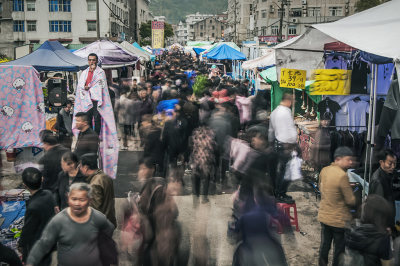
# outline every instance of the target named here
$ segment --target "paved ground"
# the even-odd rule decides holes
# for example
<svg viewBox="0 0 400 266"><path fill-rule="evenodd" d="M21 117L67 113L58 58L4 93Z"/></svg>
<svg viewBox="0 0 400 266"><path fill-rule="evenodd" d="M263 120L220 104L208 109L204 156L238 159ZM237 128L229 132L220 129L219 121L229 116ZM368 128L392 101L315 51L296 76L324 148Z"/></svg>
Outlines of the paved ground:
<svg viewBox="0 0 400 266"><path fill-rule="evenodd" d="M191 179L189 175L185 175L185 187L183 191L183 196L176 196L175 199L179 209L179 216L178 220L181 222L184 234L183 245L190 250L190 256L189 265L193 265L193 254L201 251L202 256L206 257L209 265L227 266L231 264L235 246L228 241L227 234L227 223L231 216L232 198L231 194L214 195L210 197L210 202L206 204L200 204L195 208L191 194ZM296 201L299 218L300 229L303 234L296 231L282 235L278 235L285 250L286 256L290 265L316 265L319 244L320 230L319 224L316 218L318 207L318 203L308 187L300 181L292 184L290 193ZM121 151L119 164L118 177L115 181L115 187L117 219L121 220L121 204L129 191L138 191L140 186L136 177L140 152L134 151ZM3 170L3 174L7 176L1 179L4 189L15 188L21 184L21 177L12 174L12 164L5 163ZM121 265L130 265L129 262L121 261ZM119 231L115 235L118 239Z"/></svg>

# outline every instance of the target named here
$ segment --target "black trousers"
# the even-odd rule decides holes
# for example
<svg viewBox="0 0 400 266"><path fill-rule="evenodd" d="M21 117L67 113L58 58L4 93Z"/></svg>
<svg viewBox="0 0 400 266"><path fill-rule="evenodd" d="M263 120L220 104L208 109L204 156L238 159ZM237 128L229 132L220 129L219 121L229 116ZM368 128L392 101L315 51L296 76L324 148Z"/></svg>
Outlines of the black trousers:
<svg viewBox="0 0 400 266"><path fill-rule="evenodd" d="M94 130L100 137L101 123L101 116L97 109L98 102L96 101L92 101L93 105L93 106L87 113L92 124L93 119L94 121ZM92 125L91 126L93 129Z"/></svg>
<svg viewBox="0 0 400 266"><path fill-rule="evenodd" d="M282 143L275 141L275 152L277 153L278 157L278 162L274 185L275 195L277 197L285 195L288 189L290 182L284 179L287 161L288 163L291 158L291 153L293 150L295 145L293 144L288 144Z"/></svg>
<svg viewBox="0 0 400 266"><path fill-rule="evenodd" d="M207 196L208 196L209 184L210 180L210 176L209 174L202 177L201 174L197 173L193 174L193 194L194 194L199 197L201 193L201 187L203 188L202 195Z"/></svg>
<svg viewBox="0 0 400 266"><path fill-rule="evenodd" d="M345 228L340 228L329 226L325 224L321 223L321 241L319 253L319 266L328 266L328 257L331 246L332 240L334 245L333 260L333 266L341 265L340 260L340 255L345 252Z"/></svg>

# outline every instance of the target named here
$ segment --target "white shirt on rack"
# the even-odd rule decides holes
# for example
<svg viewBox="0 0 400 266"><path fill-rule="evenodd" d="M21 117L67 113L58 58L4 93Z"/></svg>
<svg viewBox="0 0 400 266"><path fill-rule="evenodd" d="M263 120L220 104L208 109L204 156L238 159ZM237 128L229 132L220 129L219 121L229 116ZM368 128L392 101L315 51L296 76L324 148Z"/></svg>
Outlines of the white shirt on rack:
<svg viewBox="0 0 400 266"><path fill-rule="evenodd" d="M291 109L283 105L279 105L270 115L269 134L269 141L273 141L275 139L283 143L288 143L293 144L297 142L297 130L291 113Z"/></svg>

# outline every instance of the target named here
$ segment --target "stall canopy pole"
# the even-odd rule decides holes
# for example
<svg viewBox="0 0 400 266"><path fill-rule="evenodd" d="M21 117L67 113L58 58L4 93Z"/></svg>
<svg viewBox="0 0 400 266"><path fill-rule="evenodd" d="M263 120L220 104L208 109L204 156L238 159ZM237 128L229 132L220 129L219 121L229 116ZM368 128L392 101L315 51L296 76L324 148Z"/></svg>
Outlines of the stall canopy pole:
<svg viewBox="0 0 400 266"><path fill-rule="evenodd" d="M370 153L371 135L371 127L372 115L373 109L372 111L373 104L372 106L373 101L373 97L374 93L373 94L374 89L375 69L376 68L372 67L371 84L370 96L369 115L368 123L367 128L367 143L365 161L364 170L363 199L365 196L366 192L365 190L366 186L366 182L368 174L367 172L368 170L368 165Z"/></svg>
<svg viewBox="0 0 400 266"><path fill-rule="evenodd" d="M373 109L371 127L371 149L370 153L369 170L368 182L370 183L371 179L372 171L372 161L374 152L375 140L375 129L376 109L376 101L377 89L378 69L378 65L376 64L373 65L374 69L374 91L373 89L374 94L373 98L373 102L370 102L370 105L373 105Z"/></svg>

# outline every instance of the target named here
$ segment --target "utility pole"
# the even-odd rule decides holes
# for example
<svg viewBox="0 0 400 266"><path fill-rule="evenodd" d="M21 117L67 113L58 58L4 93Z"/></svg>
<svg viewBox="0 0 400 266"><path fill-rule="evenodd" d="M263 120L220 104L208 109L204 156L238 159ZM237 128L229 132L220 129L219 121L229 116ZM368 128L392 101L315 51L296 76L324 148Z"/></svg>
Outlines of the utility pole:
<svg viewBox="0 0 400 266"><path fill-rule="evenodd" d="M289 21L290 13L289 15L290 9L290 0L286 0L286 11L285 18L286 16L286 21L285 25L286 23L285 37L285 41L289 40L288 39L289 27Z"/></svg>
<svg viewBox="0 0 400 266"><path fill-rule="evenodd" d="M235 1L234 10L234 42L236 43L237 38L236 37L237 27L236 29L237 19L237 13L236 15L237 9L237 0L233 0Z"/></svg>
<svg viewBox="0 0 400 266"><path fill-rule="evenodd" d="M100 38L100 11L99 0L96 0L96 22L97 36L98 41Z"/></svg>
<svg viewBox="0 0 400 266"><path fill-rule="evenodd" d="M283 18L284 12L283 14L284 8L285 0L281 0L280 14L279 29L278 38L278 42L282 42L282 36Z"/></svg>

